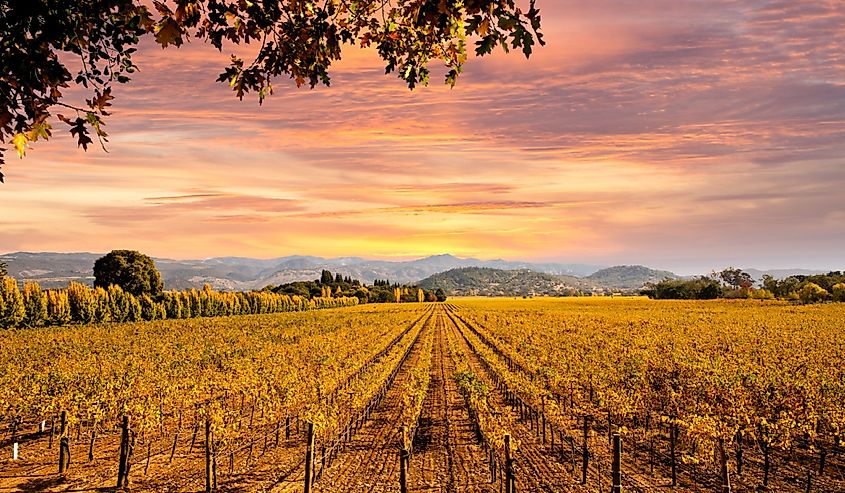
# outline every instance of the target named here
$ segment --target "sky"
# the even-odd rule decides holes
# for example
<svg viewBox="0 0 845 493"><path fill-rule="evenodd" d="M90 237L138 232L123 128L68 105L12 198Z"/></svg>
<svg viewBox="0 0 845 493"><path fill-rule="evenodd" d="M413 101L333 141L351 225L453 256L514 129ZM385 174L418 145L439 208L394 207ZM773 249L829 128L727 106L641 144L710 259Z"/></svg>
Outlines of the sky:
<svg viewBox="0 0 845 493"><path fill-rule="evenodd" d="M724 267L844 269L845 257L845 3L840 0L602 0L538 0L547 44L526 61L518 52L470 60L454 90L438 82L412 92L385 69L375 53L347 46L330 88L298 89L286 79L275 82L276 94L259 107L255 98L239 102L226 85L214 82L230 56L196 40L177 50L143 43L135 61L142 70L129 85L116 87L106 152L94 146L84 153L63 130L47 143L38 142L23 161L8 155L0 192L6 205L0 219L0 251L103 251L130 247L154 256L185 259L235 255L266 258L294 254L402 259L445 253L470 257L611 264L642 264L690 275Z"/></svg>

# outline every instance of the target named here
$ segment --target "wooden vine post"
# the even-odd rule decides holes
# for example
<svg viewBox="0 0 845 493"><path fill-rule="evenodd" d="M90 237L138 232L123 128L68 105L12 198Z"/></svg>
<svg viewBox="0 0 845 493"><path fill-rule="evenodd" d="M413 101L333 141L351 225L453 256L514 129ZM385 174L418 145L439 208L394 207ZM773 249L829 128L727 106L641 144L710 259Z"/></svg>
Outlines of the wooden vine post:
<svg viewBox="0 0 845 493"><path fill-rule="evenodd" d="M617 432L612 435L613 448L612 471L612 480L611 493L622 493L622 487L621 458L622 449L621 438L620 434Z"/></svg>
<svg viewBox="0 0 845 493"><path fill-rule="evenodd" d="M11 441L13 445L13 460L18 460L18 452L19 446L17 436L17 432L19 417L13 417L11 425Z"/></svg>
<svg viewBox="0 0 845 493"><path fill-rule="evenodd" d="M119 457L119 463L117 483L117 488L127 487L128 483L130 444L130 419L128 415L124 415L122 420L121 431L121 437Z"/></svg>
<svg viewBox="0 0 845 493"><path fill-rule="evenodd" d="M515 481L513 467L513 462L511 448L511 438L509 434L505 434L504 437L505 459L505 493L515 493L514 491Z"/></svg>
<svg viewBox="0 0 845 493"><path fill-rule="evenodd" d="M724 445L724 439L719 438L717 447L720 469L720 473L722 485L721 489L722 493L731 493L731 488L727 457Z"/></svg>
<svg viewBox="0 0 845 493"><path fill-rule="evenodd" d="M677 465L676 444L678 436L678 427L674 420L674 416L670 422L670 432L671 476L671 483L672 487L677 486Z"/></svg>
<svg viewBox="0 0 845 493"><path fill-rule="evenodd" d="M308 421L307 428L307 445L305 463L305 476L304 493L311 493L313 480L313 470L314 438L314 424Z"/></svg>
<svg viewBox="0 0 845 493"><path fill-rule="evenodd" d="M825 466L826 465L827 449L824 445L821 444L819 454L819 468L818 473L820 476L824 474Z"/></svg>
<svg viewBox="0 0 845 493"><path fill-rule="evenodd" d="M585 415L583 425L582 460L582 478L581 485L587 485L587 476L589 464L589 449L588 445L589 431L589 423L590 417Z"/></svg>
<svg viewBox="0 0 845 493"><path fill-rule="evenodd" d="M400 428L400 471L400 493L408 493L407 482L409 455L406 436L407 432L406 426L402 425Z"/></svg>
<svg viewBox="0 0 845 493"><path fill-rule="evenodd" d="M212 466L211 443L211 421L209 416L206 416L205 423L205 441L204 445L205 453L205 489L206 493L209 493L213 491L213 475Z"/></svg>
<svg viewBox="0 0 845 493"><path fill-rule="evenodd" d="M172 463L176 450L178 442L179 434L179 430L178 428L174 434L174 435L169 458L168 463Z"/></svg>
<svg viewBox="0 0 845 493"><path fill-rule="evenodd" d="M542 433L542 442L545 446L547 440L546 435L546 418L545 403L546 395L541 396L541 403Z"/></svg>
<svg viewBox="0 0 845 493"><path fill-rule="evenodd" d="M60 436L59 459L59 473L64 474L67 470L70 462L69 439L67 435L67 412L63 410L61 413L60 424Z"/></svg>
<svg viewBox="0 0 845 493"><path fill-rule="evenodd" d="M88 461L90 462L94 460L94 450L96 439L96 432L97 424L94 420L91 431L90 435L88 455Z"/></svg>
<svg viewBox="0 0 845 493"><path fill-rule="evenodd" d="M399 453L399 493L408 493L408 449L403 449Z"/></svg>

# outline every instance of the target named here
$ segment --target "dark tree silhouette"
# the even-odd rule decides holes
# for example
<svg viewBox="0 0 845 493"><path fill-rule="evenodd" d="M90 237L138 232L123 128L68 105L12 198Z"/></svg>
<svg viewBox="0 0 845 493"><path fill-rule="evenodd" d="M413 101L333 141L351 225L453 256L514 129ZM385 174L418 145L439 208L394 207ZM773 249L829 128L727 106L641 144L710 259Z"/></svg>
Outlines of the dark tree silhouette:
<svg viewBox="0 0 845 493"><path fill-rule="evenodd" d="M103 118L108 115L113 85L126 83L137 69L132 57L141 38L150 34L161 47L179 46L191 38L203 40L221 51L233 44L256 44L255 56L246 60L234 55L217 80L229 85L240 100L249 92L255 93L260 103L274 91L273 79L288 76L298 86L330 85L330 65L340 59L343 44L374 48L385 62L387 73L394 72L411 88L430 82L429 62L439 59L446 67L445 83L454 85L467 59L466 40L475 41L475 54L484 56L499 46L506 51L518 48L528 58L535 44L543 44L539 13L534 0L519 0L526 4L520 7L515 0L393 0L296 1L154 0L152 8L137 0L30 0L0 2L0 24L3 28L0 57L0 141L11 144L22 158L31 142L51 137L53 111L85 150L97 137L102 145L107 140ZM63 93L72 83L88 90L91 98L82 103L66 102ZM74 57L82 67L73 75L67 64ZM3 150L0 146L0 166L3 162Z"/></svg>

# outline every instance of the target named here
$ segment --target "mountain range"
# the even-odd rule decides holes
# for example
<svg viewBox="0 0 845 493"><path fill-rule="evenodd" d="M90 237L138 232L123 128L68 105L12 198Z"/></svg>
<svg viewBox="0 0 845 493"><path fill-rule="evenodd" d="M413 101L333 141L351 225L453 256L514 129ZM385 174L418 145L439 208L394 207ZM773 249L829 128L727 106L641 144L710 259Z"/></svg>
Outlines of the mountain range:
<svg viewBox="0 0 845 493"><path fill-rule="evenodd" d="M489 273L490 282L514 286L535 283L535 291L558 292L563 289L639 289L645 283L678 276L668 271L660 271L641 266L618 266L612 267L575 263L537 263L502 260L483 260L443 254L407 261L374 260L357 257L326 258L311 256L289 256L270 259L258 259L242 257L221 257L197 260L154 259L168 289L200 288L206 283L219 290L252 290L294 281L314 280L320 277L321 270L325 269L369 283L376 279L385 279L400 283L415 283L446 271L471 267L516 272L511 274ZM93 285L93 263L104 254L84 253L15 252L0 255L0 259L8 265L8 274L22 282L36 281L46 288L64 287L71 280ZM779 278L797 274L813 274L819 271L799 270L762 271L746 269L757 280L767 273ZM470 275L465 273L461 276L475 284L486 276L476 272Z"/></svg>
<svg viewBox="0 0 845 493"><path fill-rule="evenodd" d="M535 263L501 260L482 260L471 258L460 258L445 254L406 261L369 260L358 257L325 258L310 256L289 256L270 259L257 259L241 257L222 257L199 260L178 260L159 258L153 259L168 289L200 288L207 283L216 289L227 290L250 290L283 283L318 279L324 268L371 284L376 279L385 279L400 283L413 283L437 273L461 267L485 267L506 270L524 269L555 275L586 276L599 270L602 266L583 264ZM21 281L37 281L45 288L62 287L71 281L93 284L93 263L104 254L86 253L44 253L17 252L0 255L0 260L6 262L9 275Z"/></svg>

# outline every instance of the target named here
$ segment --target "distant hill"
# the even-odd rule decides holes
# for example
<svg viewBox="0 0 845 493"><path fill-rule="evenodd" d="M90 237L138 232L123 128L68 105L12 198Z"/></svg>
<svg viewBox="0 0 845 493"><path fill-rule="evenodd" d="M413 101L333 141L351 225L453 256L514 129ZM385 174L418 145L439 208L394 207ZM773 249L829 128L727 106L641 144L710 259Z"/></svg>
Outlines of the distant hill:
<svg viewBox="0 0 845 493"><path fill-rule="evenodd" d="M467 267L454 269L433 275L417 283L419 287L428 290L442 289L452 296L535 296L544 295L555 296L580 290L591 290L595 284L573 276L559 276L522 269L516 270L505 270L480 267Z"/></svg>
<svg viewBox="0 0 845 493"><path fill-rule="evenodd" d="M392 282L413 283L439 272L462 267L487 267L503 269L528 269L545 273L584 276L596 271L601 267L584 264L566 264L517 262L502 260L482 260L471 258L461 258L446 254L405 261L388 261L363 259L358 257L325 258L310 256L292 256L269 259L256 259L240 257L225 257L197 260L154 259L168 289L200 288L207 283L219 290L249 290L296 281L316 280L324 268L371 284L374 279L388 279ZM0 255L0 259L7 263L9 274L20 281L36 281L46 288L65 287L70 280L93 285L93 265L95 260L103 255L98 253L41 253L17 252Z"/></svg>
<svg viewBox="0 0 845 493"><path fill-rule="evenodd" d="M586 279L609 288L627 290L634 290L642 288L646 283L653 282L658 282L666 278L675 279L680 277L670 271L656 270L639 265L627 265L625 266L616 266L600 270L586 277Z"/></svg>
<svg viewBox="0 0 845 493"><path fill-rule="evenodd" d="M65 287L71 280L88 284L93 284L93 263L103 255L91 253L40 253L18 252L9 254L0 255L0 259L7 264L8 275L13 277L20 281L36 280L44 287L50 288L55 287Z"/></svg>

